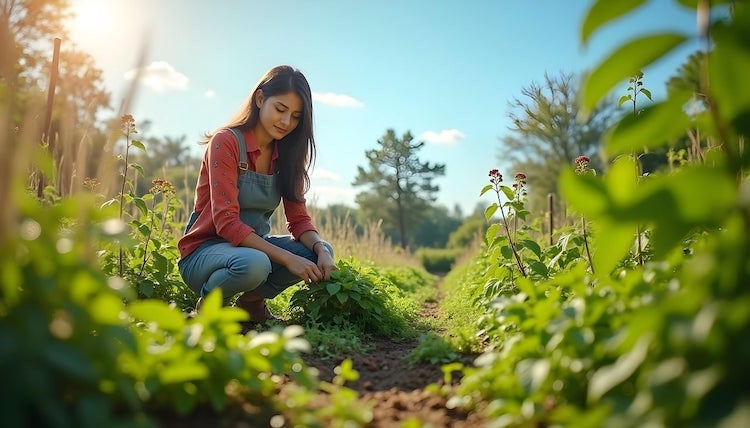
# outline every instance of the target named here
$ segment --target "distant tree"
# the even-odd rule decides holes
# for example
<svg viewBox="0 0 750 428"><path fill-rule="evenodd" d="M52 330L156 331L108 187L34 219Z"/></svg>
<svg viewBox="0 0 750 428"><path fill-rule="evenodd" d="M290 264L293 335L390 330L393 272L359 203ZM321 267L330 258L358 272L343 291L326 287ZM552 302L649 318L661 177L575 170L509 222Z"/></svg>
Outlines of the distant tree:
<svg viewBox="0 0 750 428"><path fill-rule="evenodd" d="M579 79L573 74L562 73L558 76L545 75L544 81L540 84L535 82L521 90L522 98L514 98L510 103L511 110L509 116L511 123L508 134L501 139L502 147L498 157L501 162L510 162L513 170L506 173L510 178L517 172L526 173L529 192L529 210L538 213L545 211L547 197L549 193L557 194L557 183L559 172L567 165L571 165L576 156L585 155L590 157L594 166L601 165L597 151L602 135L612 122L616 105L612 103L604 103L594 110L584 121L580 121L579 116L581 109L578 102L578 91Z"/></svg>
<svg viewBox="0 0 750 428"><path fill-rule="evenodd" d="M686 60L675 72L668 80L666 84L668 94L672 96L675 92L682 91L691 91L696 95L696 99L700 102L701 106L705 108L706 98L703 92L704 88L701 79L703 66L706 59L706 54L701 51L696 51L689 56Z"/></svg>
<svg viewBox="0 0 750 428"><path fill-rule="evenodd" d="M6 34L0 39L2 43L0 47L4 61L9 61L14 67L3 66L0 70L3 74L0 77L8 86L22 88L41 83L43 75L51 56L53 41L55 37L65 37L66 33L63 21L71 15L69 0L0 0L0 34ZM38 89L45 89L42 84Z"/></svg>
<svg viewBox="0 0 750 428"><path fill-rule="evenodd" d="M445 165L421 162L416 153L424 146L424 142L414 143L412 134L408 131L399 139L391 128L378 142L379 148L366 151L369 164L367 169L358 166L358 174L353 183L354 186L366 186L370 188L356 195L356 201L364 218L371 220L382 219L384 230L397 233L402 248L406 248L409 241L406 230L416 227L425 217L427 210L436 199L435 194L440 188L431 182L435 177L445 175Z"/></svg>
<svg viewBox="0 0 750 428"><path fill-rule="evenodd" d="M458 228L462 221L460 217L456 217L450 213L446 207L442 206L432 206L427 209L425 218L418 226L414 228L413 239L414 246L418 247L445 248L450 234Z"/></svg>
<svg viewBox="0 0 750 428"><path fill-rule="evenodd" d="M97 120L101 113L109 108L110 96L103 86L101 70L96 67L90 55L77 49L68 39L64 21L72 16L69 0L0 0L0 98L12 112L12 116L18 125L31 115L39 116L38 108L43 102L48 91L55 38L60 38L62 42L59 59L57 84L48 137L58 169L57 191L64 193L71 189L75 181L95 174L105 155L108 131L97 128ZM32 132L45 132L42 119L33 122L39 129Z"/></svg>
<svg viewBox="0 0 750 428"><path fill-rule="evenodd" d="M449 235L446 247L451 249L468 248L476 238L479 233L484 234L488 227L488 223L482 212L478 215L473 215L464 219L457 229L456 229Z"/></svg>

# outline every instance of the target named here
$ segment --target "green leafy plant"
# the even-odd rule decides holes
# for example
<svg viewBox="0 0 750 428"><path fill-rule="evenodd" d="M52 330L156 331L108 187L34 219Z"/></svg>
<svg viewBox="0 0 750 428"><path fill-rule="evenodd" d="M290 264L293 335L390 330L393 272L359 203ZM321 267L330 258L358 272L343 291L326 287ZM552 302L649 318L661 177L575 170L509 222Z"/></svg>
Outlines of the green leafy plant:
<svg viewBox="0 0 750 428"><path fill-rule="evenodd" d="M505 207L501 200L501 192L509 199L508 205L512 207L517 207L517 204L512 204L516 199L516 192L509 187L501 184L503 179L502 174L496 169L489 171L490 184L484 187L480 192L480 196L491 190L495 191L497 198L497 203L493 203L486 208L485 213L485 218L489 221L492 216L499 210L501 214L502 221L501 224L505 231L505 236L508 242L507 248L512 254L515 259L516 266L523 277L527 276L525 268L517 249L517 246L511 233L505 213ZM490 227L492 234L496 231ZM486 235L490 236L490 230Z"/></svg>
<svg viewBox="0 0 750 428"><path fill-rule="evenodd" d="M457 361L461 358L460 354L452 347L450 343L437 335L433 333L420 334L417 345L407 356L407 361L412 365L422 362L433 364L445 364Z"/></svg>
<svg viewBox="0 0 750 428"><path fill-rule="evenodd" d="M293 317L304 324L319 323L343 327L354 326L366 333L396 338L410 334L409 325L416 315L416 303L409 299L405 293L371 267L364 266L352 260L338 260L338 270L333 272L330 281L300 287L291 297L290 308Z"/></svg>
<svg viewBox="0 0 750 428"><path fill-rule="evenodd" d="M158 298L167 302L176 302L181 309L193 308L198 296L184 284L178 272L177 263L179 259L179 252L176 246L176 237L180 232L180 227L175 222L175 215L181 206L174 187L169 181L162 179L154 179L148 193L140 196L134 194L133 182L128 177L128 172L131 168L140 176L144 175L143 170L138 164L128 163L130 148L136 148L145 152L145 145L131 137L137 133L134 117L126 115L121 118L122 132L126 140L123 172L119 196L102 204L106 206L117 205L119 209L119 219L129 227L129 233L121 235L119 241L105 247L102 253L102 265L105 272L122 277L135 287L140 297L147 298Z"/></svg>

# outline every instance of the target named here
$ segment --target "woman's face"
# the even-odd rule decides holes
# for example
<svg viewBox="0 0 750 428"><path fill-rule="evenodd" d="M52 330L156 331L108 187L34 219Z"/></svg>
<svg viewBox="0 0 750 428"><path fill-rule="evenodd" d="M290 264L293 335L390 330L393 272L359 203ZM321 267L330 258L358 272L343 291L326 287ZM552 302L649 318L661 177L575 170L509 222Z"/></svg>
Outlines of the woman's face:
<svg viewBox="0 0 750 428"><path fill-rule="evenodd" d="M256 138L262 138L262 136L266 136L273 140L279 140L294 130L299 123L303 113L303 106L301 98L294 92L276 95L265 98L260 90L256 96L256 102L260 110L259 115L259 121L256 127Z"/></svg>

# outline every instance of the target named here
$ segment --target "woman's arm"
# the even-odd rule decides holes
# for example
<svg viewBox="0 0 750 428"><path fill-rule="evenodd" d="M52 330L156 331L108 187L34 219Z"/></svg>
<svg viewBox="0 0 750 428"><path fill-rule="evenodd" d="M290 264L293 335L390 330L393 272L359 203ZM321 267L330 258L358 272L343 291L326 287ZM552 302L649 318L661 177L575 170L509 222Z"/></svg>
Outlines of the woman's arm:
<svg viewBox="0 0 750 428"><path fill-rule="evenodd" d="M315 230L309 230L300 236L299 241L308 248L312 250L317 256L317 265L323 277L322 280L329 280L331 272L337 268L333 260L333 257L324 241Z"/></svg>

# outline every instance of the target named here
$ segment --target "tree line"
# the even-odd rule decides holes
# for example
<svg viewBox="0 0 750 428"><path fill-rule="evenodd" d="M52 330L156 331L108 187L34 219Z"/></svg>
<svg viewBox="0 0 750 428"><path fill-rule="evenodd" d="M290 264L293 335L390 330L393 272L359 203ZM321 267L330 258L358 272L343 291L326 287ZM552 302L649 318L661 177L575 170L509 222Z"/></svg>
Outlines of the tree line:
<svg viewBox="0 0 750 428"><path fill-rule="evenodd" d="M405 249L432 248L465 248L475 235L486 228L482 205L466 216L458 207L451 209L439 204L436 197L439 187L436 183L450 165L425 162L418 155L425 143L414 139L409 130L400 135L388 128L372 149L365 151L366 165L360 166L352 185L359 189L355 199L356 207L331 206L317 208L335 214L347 210L354 213L353 221L360 224L382 221L382 229L393 242ZM580 155L590 156L594 169L605 167L597 152L601 138L622 111L614 101L607 100L581 120L577 94L580 77L574 73L561 72L557 75L545 74L541 83L533 82L520 90L520 95L508 102L508 117L511 123L498 144L498 163L509 168L509 173L524 172L528 178L529 206L536 219L543 218L549 209L547 194L556 195L558 173ZM49 178L50 192L64 195L81 186L87 177L97 177L121 152L121 143L114 131L119 120L110 95L103 84L101 71L89 55L66 42L59 56L59 78L55 96L49 135L39 142L54 152L59 175ZM11 110L16 133L31 122L28 116L38 115L46 98L54 34L65 38L64 20L71 14L67 0L0 0L0 101ZM140 126L146 151L133 153L133 162L138 164L144 174L135 180L137 192L146 193L154 178L168 179L175 187L185 215L189 212L200 159L193 154L186 142L187 137L150 136L147 117ZM640 153L644 170L662 167L677 156L690 156L690 148L697 143L686 137L678 145L684 153ZM698 57L692 56L668 82L668 89L693 85ZM55 139L62 134L71 136L65 145ZM46 130L37 129L30 131L42 137ZM566 207L554 206L555 212L564 213Z"/></svg>

